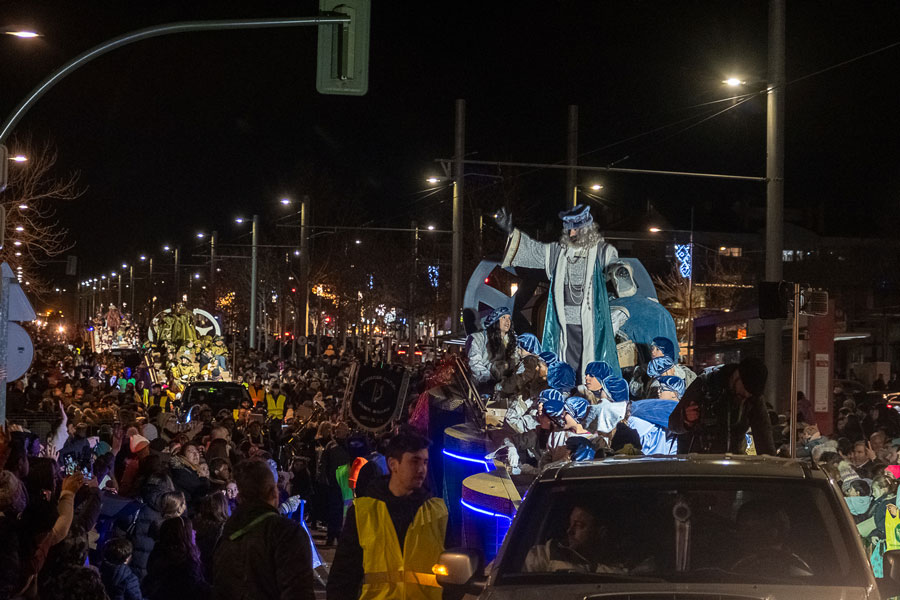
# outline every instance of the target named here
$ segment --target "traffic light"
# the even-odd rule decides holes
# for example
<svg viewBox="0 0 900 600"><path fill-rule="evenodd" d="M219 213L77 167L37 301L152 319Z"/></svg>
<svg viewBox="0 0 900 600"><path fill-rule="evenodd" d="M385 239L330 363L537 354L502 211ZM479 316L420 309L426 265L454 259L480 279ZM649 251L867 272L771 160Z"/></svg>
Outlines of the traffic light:
<svg viewBox="0 0 900 600"><path fill-rule="evenodd" d="M317 69L316 86L319 93L341 95L366 95L368 86L369 36L371 6L369 0L320 0L319 7L320 13L337 13L350 16L350 23L319 25L318 32Z"/></svg>

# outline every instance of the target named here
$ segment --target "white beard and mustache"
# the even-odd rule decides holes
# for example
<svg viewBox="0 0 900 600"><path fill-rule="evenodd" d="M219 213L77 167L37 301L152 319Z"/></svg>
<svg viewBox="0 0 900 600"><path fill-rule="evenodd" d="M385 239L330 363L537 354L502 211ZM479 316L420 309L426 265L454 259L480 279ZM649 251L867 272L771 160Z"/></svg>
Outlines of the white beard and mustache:
<svg viewBox="0 0 900 600"><path fill-rule="evenodd" d="M605 240L596 223L592 223L591 225L585 228L577 230L576 236L572 239L569 235L569 230L565 230L560 239L560 243L565 249L585 250L600 244Z"/></svg>

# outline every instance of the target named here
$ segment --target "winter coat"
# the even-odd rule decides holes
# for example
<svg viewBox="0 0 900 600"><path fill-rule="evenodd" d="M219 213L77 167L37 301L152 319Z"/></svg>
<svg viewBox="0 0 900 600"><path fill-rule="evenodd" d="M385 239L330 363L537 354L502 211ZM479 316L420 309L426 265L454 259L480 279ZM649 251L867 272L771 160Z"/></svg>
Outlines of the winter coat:
<svg viewBox="0 0 900 600"><path fill-rule="evenodd" d="M181 557L174 556L161 546L156 546L150 556L147 565L147 574L142 583L143 594L147 600L209 600L211 593L210 587L203 576L201 565Z"/></svg>
<svg viewBox="0 0 900 600"><path fill-rule="evenodd" d="M139 511L134 528L129 538L133 545L133 552L131 566L140 581L146 574L146 569L148 560L157 538L159 528L163 520L161 512L162 495L172 490L167 486L150 484L145 484L141 492L144 505Z"/></svg>
<svg viewBox="0 0 900 600"><path fill-rule="evenodd" d="M103 560L100 567L100 572L102 581L110 600L141 600L143 598L138 578L129 566L125 564L114 564Z"/></svg>
<svg viewBox="0 0 900 600"><path fill-rule="evenodd" d="M202 520L194 520L194 526L196 535L195 540L200 553L204 576L210 581L212 577L212 568L214 551L224 529L224 522L215 522Z"/></svg>
<svg viewBox="0 0 900 600"><path fill-rule="evenodd" d="M170 471L170 475L176 489L182 491L185 497L188 506L192 506L195 502L210 492L211 486L209 479L204 477L200 477L198 473L180 460L173 460Z"/></svg>
<svg viewBox="0 0 900 600"><path fill-rule="evenodd" d="M217 600L266 600L276 598L289 598L293 600L311 600L315 598L312 566L311 541L301 525L286 517L279 516L274 508L266 504L245 502L239 504L236 510L226 523L213 559L213 597Z"/></svg>

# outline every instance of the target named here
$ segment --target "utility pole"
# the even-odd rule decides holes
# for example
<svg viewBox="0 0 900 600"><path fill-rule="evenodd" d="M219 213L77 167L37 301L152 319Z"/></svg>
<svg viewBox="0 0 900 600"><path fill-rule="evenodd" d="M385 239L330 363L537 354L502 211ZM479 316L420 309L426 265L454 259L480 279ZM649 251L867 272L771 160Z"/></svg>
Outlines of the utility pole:
<svg viewBox="0 0 900 600"><path fill-rule="evenodd" d="M568 105L568 119L567 140L568 144L567 153L567 164L570 168L566 172L566 181L567 199L566 203L568 203L568 195L571 195L571 201L573 208L577 203L577 171L576 167L578 158L578 105Z"/></svg>
<svg viewBox="0 0 900 600"><path fill-rule="evenodd" d="M409 346L407 354L408 362L411 366L414 365L416 333L417 323L415 309L415 288L417 279L418 267L418 229L416 221L412 221L411 227L414 231L413 236L413 253L412 276L409 289L409 303L410 309L408 315L408 330Z"/></svg>
<svg viewBox="0 0 900 600"><path fill-rule="evenodd" d="M465 99L457 99L455 106L456 116L455 120L454 161L454 177L452 215L452 264L450 332L454 334L459 332L462 296L462 203L464 199L464 181L465 131Z"/></svg>
<svg viewBox="0 0 900 600"><path fill-rule="evenodd" d="M129 279L130 297L131 295L130 304L130 311L132 315L132 322L136 324L135 299L134 281L133 274L133 270L134 266L133 263L129 266Z"/></svg>
<svg viewBox="0 0 900 600"><path fill-rule="evenodd" d="M117 307L121 312L122 308L122 274L120 270L118 273L118 293Z"/></svg>
<svg viewBox="0 0 900 600"><path fill-rule="evenodd" d="M252 239L251 262L251 287L250 310L249 345L250 349L256 349L257 287L258 251L258 215L253 215L252 222Z"/></svg>
<svg viewBox="0 0 900 600"><path fill-rule="evenodd" d="M179 247L175 247L174 252L174 275L175 297L175 304L181 301L180 289L179 268Z"/></svg>
<svg viewBox="0 0 900 600"><path fill-rule="evenodd" d="M210 275L209 279L210 285L209 285L211 292L213 295L213 301L215 301L214 292L214 287L216 274L215 261L215 256L217 236L217 231L213 231L210 238Z"/></svg>
<svg viewBox="0 0 900 600"><path fill-rule="evenodd" d="M148 320L148 324L156 314L154 314L155 302L155 296L153 286L153 259L151 256L149 259L149 273L148 277L149 289L149 294L150 314Z"/></svg>
<svg viewBox="0 0 900 600"><path fill-rule="evenodd" d="M299 291L300 305L298 311L297 317L300 321L300 334L304 340L308 337L309 309L309 267L310 263L309 256L308 222L309 208L309 197L305 195L301 201L300 244L300 272ZM304 343L302 349L302 355L307 357L308 344Z"/></svg>
<svg viewBox="0 0 900 600"><path fill-rule="evenodd" d="M783 243L784 142L785 30L785 0L769 0L769 37L767 105L767 126L766 189L767 195L765 280L777 282L783 279ZM782 362L782 339L783 319L765 320L765 362L768 372L766 394L777 410L783 410L786 404L778 395Z"/></svg>

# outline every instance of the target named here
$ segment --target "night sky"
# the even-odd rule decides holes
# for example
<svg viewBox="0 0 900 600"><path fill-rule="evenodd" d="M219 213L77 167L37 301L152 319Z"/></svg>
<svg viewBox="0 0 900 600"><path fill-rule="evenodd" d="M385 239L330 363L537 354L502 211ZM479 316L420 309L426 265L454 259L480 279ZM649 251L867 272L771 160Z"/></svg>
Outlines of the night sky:
<svg viewBox="0 0 900 600"><path fill-rule="evenodd" d="M365 97L320 96L315 89L315 28L177 35L146 41L114 52L82 68L46 95L16 129L58 144L61 168L80 170L87 194L61 210L62 222L71 229L84 275L101 272L173 241L190 248L196 231L218 229L222 241L234 241L240 232L230 224L235 215L257 212L270 223L280 214L279 197L311 195L314 224L340 218L342 223L402 227L415 218L449 228L447 193L422 198L425 175L436 171L433 159L452 156L454 99L468 101L467 152L479 159L555 162L565 160L567 104L579 104L582 164L759 175L765 174L765 99L760 96L701 124L697 122L730 105L713 102L733 94L720 81L735 72L752 83L766 80L767 6L765 1L415 2L375 0L371 28L370 90ZM900 2L788 2L787 20L786 165L786 207L802 213L824 212L826 232L835 235L891 235L900 215L900 118L895 107L900 46L801 80L795 80L900 41ZM48 73L81 51L129 30L172 21L245 17L310 16L318 10L314 2L93 2L4 0L0 6L0 26L36 29L46 37L31 41L0 35L0 110L5 115ZM688 207L697 207L699 229L733 229L727 210L735 203L764 207L765 185L623 175L602 176L606 200L641 212L649 202L676 227L687 228ZM510 205L529 208L518 220L533 225L552 220L565 201L564 171L502 170L515 194ZM473 177L470 190L489 184Z"/></svg>

